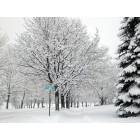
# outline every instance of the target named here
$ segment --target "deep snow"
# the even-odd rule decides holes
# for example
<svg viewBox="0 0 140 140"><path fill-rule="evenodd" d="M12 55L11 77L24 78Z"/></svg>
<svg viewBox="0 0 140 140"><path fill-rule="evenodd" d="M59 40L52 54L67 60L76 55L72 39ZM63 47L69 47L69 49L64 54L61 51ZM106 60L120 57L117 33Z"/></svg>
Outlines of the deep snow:
<svg viewBox="0 0 140 140"><path fill-rule="evenodd" d="M136 117L124 118L119 118L117 117L115 112L116 108L112 105L106 105L102 106L94 106L96 107L91 106L82 108L83 107L79 108L63 109L58 112L58 111L51 110L51 115L49 118L48 114L48 110L47 108L39 109L12 109L8 110L2 109L0 111L0 122L7 123L27 123L46 122L92 122L115 122L140 122L140 116Z"/></svg>

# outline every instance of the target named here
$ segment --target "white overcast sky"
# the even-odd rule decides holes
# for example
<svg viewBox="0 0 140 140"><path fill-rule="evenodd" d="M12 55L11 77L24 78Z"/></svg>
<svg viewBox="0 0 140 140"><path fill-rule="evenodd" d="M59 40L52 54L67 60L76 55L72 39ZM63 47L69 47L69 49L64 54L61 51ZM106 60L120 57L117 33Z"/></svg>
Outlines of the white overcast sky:
<svg viewBox="0 0 140 140"><path fill-rule="evenodd" d="M119 44L119 40L118 36L120 25L121 18L117 17L107 18L89 18L87 17L85 18L82 17L80 18L83 24L87 26L88 33L93 37L96 30L96 28L98 28L100 37L100 45L101 45L105 46L109 48L109 54L112 56L114 56L116 52L118 44ZM23 27L24 22L23 18L0 18L0 27L8 36L10 41L14 41L14 40L16 37L17 32L18 34L24 31L24 25Z"/></svg>

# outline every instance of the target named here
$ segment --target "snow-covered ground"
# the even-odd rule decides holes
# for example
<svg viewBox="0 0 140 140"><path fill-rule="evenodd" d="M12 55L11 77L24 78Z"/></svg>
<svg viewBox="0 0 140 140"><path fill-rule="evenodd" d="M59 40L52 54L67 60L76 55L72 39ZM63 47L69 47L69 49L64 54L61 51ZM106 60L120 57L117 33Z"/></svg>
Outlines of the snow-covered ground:
<svg viewBox="0 0 140 140"><path fill-rule="evenodd" d="M51 117L48 116L48 110L47 108L41 109L13 109L7 110L1 109L0 112L0 122L5 123L27 123L46 122L94 122L129 122L140 122L140 116L136 117L124 118L118 118L115 113L116 108L112 105L106 105L104 106L88 107L80 108L73 108L69 110L67 109L63 109L58 112L53 110L51 112Z"/></svg>

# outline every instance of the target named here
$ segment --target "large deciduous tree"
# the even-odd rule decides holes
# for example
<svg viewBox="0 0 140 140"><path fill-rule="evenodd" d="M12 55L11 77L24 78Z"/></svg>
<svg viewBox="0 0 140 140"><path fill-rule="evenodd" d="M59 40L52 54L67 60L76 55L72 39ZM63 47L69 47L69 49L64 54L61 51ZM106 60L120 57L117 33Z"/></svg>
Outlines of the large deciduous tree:
<svg viewBox="0 0 140 140"><path fill-rule="evenodd" d="M100 39L97 31L93 39L89 38L85 28L80 21L76 19L48 17L44 17L40 18L33 18L25 20L25 26L26 30L19 36L16 45L16 49L19 56L18 62L21 67L20 71L27 76L35 76L44 81L45 80L47 84L54 84L56 89L55 94L55 106L56 110L59 110L59 104L60 100L59 97L61 97L61 107L65 107L70 108L70 102L72 102L73 98L77 98L77 104L80 98L80 95L74 94L71 91L76 88L81 84L87 81L92 80L97 78L97 73L99 76L102 72L103 66L105 61L107 61L106 54L107 50L99 47L98 44Z"/></svg>
<svg viewBox="0 0 140 140"><path fill-rule="evenodd" d="M19 36L17 43L18 53L20 56L20 66L24 66L24 72L33 75L40 77L46 80L47 83L51 83L56 85L55 100L56 106L56 110L59 110L59 93L60 91L63 97L64 91L61 89L67 89L68 85L72 85L71 81L72 81L82 72L84 67L88 63L86 57L83 57L88 50L91 46L90 45L89 39L84 27L79 20L64 18L55 18L34 18L26 20L26 31Z"/></svg>

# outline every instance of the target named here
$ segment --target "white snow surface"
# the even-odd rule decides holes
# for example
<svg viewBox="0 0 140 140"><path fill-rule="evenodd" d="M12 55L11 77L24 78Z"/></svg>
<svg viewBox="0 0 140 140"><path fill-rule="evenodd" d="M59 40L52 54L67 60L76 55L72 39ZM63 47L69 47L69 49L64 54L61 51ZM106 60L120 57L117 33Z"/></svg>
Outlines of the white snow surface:
<svg viewBox="0 0 140 140"><path fill-rule="evenodd" d="M55 111L53 110L51 111L51 115L49 118L48 114L48 110L47 108L39 109L14 109L6 110L4 109L0 110L0 122L3 123L51 123L56 123L60 122L69 123L73 122L77 123L81 122L82 123L86 123L105 122L125 122L129 123L140 122L140 116L136 117L123 118L119 118L116 114L116 107L113 106L115 105L105 105L103 106L91 106L82 108L82 107L79 108L63 109L59 111Z"/></svg>

